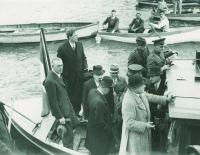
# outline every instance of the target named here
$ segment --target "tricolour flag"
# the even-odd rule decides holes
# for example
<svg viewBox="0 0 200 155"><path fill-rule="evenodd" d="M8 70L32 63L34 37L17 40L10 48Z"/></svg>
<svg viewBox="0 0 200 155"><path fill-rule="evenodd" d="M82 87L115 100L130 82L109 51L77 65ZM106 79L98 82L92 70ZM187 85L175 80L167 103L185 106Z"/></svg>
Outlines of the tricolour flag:
<svg viewBox="0 0 200 155"><path fill-rule="evenodd" d="M40 36L40 67L41 75L42 91L42 101L43 105L42 109L41 116L45 116L49 114L50 110L49 103L47 95L45 88L43 84L44 81L47 76L48 73L51 69L51 64L47 48L45 38L44 32L42 28L41 27Z"/></svg>

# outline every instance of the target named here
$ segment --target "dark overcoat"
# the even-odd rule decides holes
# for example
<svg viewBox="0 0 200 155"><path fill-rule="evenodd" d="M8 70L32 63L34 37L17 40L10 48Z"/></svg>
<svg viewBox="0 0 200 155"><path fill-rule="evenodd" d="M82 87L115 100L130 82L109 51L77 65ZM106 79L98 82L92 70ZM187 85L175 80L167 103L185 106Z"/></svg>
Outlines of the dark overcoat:
<svg viewBox="0 0 200 155"><path fill-rule="evenodd" d="M96 84L94 80L94 78L89 79L88 81L84 82L83 89L82 97L83 111L85 119L88 119L89 112L89 108L87 100L88 96L90 90L94 88L97 88Z"/></svg>
<svg viewBox="0 0 200 155"><path fill-rule="evenodd" d="M106 98L96 89L92 89L89 93L88 97L88 101L90 110L88 121L88 126L86 138L86 147L94 154L100 154L105 155L103 154L108 154L111 147L114 146L114 139L112 129L112 119L108 104Z"/></svg>
<svg viewBox="0 0 200 155"><path fill-rule="evenodd" d="M83 80L83 74L85 69L87 69L87 64L86 55L85 57L83 46L81 42L76 42L75 45L75 49L72 48L68 40L65 43L58 48L57 52L57 56L62 59L64 67L63 68L63 74L62 72L63 79L67 87L68 94L74 109L77 114L79 112L81 108L81 104Z"/></svg>
<svg viewBox="0 0 200 155"><path fill-rule="evenodd" d="M57 76L53 71L50 71L48 74L47 78L45 80L44 85L46 89L47 94L49 101L51 111L53 116L55 116L56 119L59 119L63 117L66 118L70 118L73 126L77 125L78 121L76 117L75 113L72 106L66 90L65 85L62 79Z"/></svg>

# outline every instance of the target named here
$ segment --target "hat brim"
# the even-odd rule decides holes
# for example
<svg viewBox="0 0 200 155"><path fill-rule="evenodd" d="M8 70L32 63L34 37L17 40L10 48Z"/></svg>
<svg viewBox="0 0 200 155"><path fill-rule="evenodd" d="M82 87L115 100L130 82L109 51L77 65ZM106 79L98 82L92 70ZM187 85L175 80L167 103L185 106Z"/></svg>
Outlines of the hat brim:
<svg viewBox="0 0 200 155"><path fill-rule="evenodd" d="M105 70L100 70L102 71L92 71L92 74L99 75L103 75L105 72Z"/></svg>

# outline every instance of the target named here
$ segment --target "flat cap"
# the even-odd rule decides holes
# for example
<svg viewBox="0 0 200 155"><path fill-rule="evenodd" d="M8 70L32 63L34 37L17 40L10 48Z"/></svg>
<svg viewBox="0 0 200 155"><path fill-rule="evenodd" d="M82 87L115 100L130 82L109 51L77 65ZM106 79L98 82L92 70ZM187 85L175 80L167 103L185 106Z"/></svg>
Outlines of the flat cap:
<svg viewBox="0 0 200 155"><path fill-rule="evenodd" d="M146 41L145 38L139 36L136 38L136 42L137 44L143 46L141 45L146 45Z"/></svg>
<svg viewBox="0 0 200 155"><path fill-rule="evenodd" d="M143 67L141 65L137 64L132 64L128 66L128 69L127 76L135 75L134 74L142 71L143 69Z"/></svg>

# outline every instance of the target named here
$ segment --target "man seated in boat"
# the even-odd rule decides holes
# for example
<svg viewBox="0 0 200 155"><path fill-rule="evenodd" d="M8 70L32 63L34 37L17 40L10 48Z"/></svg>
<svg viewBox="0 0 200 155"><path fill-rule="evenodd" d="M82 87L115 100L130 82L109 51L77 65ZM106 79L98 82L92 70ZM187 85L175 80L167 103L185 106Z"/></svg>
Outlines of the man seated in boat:
<svg viewBox="0 0 200 155"><path fill-rule="evenodd" d="M150 22L149 24L151 28L149 31L150 32L168 32L169 30L169 21L167 17L165 15L164 11L160 11L160 21L156 24Z"/></svg>
<svg viewBox="0 0 200 155"><path fill-rule="evenodd" d="M107 17L105 21L103 23L103 27L105 27L107 23L108 26L107 29L107 32L113 32L111 33L118 32L119 32L119 20L116 16L116 10L112 10L111 12L111 16Z"/></svg>
<svg viewBox="0 0 200 155"><path fill-rule="evenodd" d="M78 123L79 122L77 118L69 98L65 87L66 87L61 77L61 74L63 70L63 64L61 59L59 58L54 58L52 61L52 71L49 72L46 79L45 80L44 84L47 94L52 115L56 118L56 128L63 129L62 137L63 146L68 148L73 149L73 127L75 127Z"/></svg>
<svg viewBox="0 0 200 155"><path fill-rule="evenodd" d="M145 29L144 28L144 21L141 17L141 15L142 14L138 13L136 14L136 18L132 20L132 21L129 26L128 32L131 33L143 33Z"/></svg>

